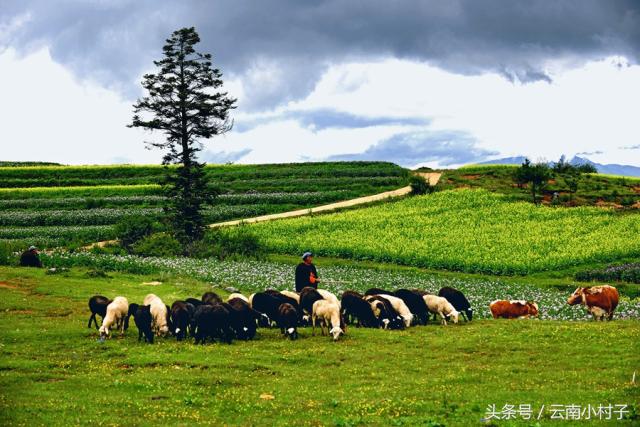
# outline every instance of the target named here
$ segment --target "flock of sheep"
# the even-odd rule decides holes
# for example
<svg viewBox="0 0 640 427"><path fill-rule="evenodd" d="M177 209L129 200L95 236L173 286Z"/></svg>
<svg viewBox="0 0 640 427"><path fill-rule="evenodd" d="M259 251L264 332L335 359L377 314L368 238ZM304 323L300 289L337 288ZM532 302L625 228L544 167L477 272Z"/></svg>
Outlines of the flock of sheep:
<svg viewBox="0 0 640 427"><path fill-rule="evenodd" d="M139 332L138 338L153 344L154 336L174 335L180 342L188 336L195 338L195 344L204 343L208 340L231 343L233 339L249 340L254 337L258 327L278 327L283 335L291 339L298 339L298 327L311 324L314 336L316 326L336 340L345 333L347 324L354 324L361 327L389 329L403 329L416 324L426 325L431 315L440 317L442 323L446 325L449 320L457 324L461 316L471 322L474 311L463 293L451 287L444 287L435 295L419 290L402 289L391 291L375 288L370 289L363 295L354 291L345 291L339 300L333 293L326 290L307 287L300 292L268 290L247 297L239 293L231 293L225 302L215 292L206 292L200 299L192 298L176 301L169 307L155 294L148 294L140 305L134 303L129 304L125 297L119 296L112 300L100 295L92 296L88 303L91 311L88 327L94 323L98 329L97 314L103 318L99 330L101 341L108 337L113 327L123 332L128 329L129 320L132 315ZM582 304L598 320L611 319L618 302L618 291L612 286L596 286L587 288L578 288L567 301L568 305ZM491 303L489 308L494 318L524 318L538 315L538 305L531 301L518 301L498 300Z"/></svg>
<svg viewBox="0 0 640 427"><path fill-rule="evenodd" d="M322 335L328 334L335 340L345 333L347 323L363 327L389 329L403 329L415 324L427 324L430 315L439 315L443 324L450 320L457 324L460 315L471 321L473 310L465 296L458 290L448 287L442 288L437 296L422 291L402 289L393 292L372 288L363 295L353 291L345 291L341 298L326 290L307 287L300 292L268 290L247 297L239 293L231 293L225 302L215 292L206 292L200 299L192 298L176 301L169 307L157 295L148 294L141 304L131 303L121 295L112 300L100 294L90 298L89 305L91 312L88 328L95 324L102 341L109 336L112 328L124 333L128 328L131 315L139 332L138 339L153 343L154 336L174 335L180 342L189 336L195 339L196 344L210 340L231 343L233 339L247 340L254 337L258 327L278 327L283 335L291 339L298 339L298 327L312 325L314 336L316 326L320 327ZM102 316L102 324L98 326L97 315Z"/></svg>

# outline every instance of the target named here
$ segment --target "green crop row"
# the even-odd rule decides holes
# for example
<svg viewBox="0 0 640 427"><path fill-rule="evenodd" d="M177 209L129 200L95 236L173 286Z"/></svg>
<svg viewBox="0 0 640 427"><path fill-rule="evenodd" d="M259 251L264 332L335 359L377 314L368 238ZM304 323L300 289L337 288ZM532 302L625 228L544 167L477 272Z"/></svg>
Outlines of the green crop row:
<svg viewBox="0 0 640 427"><path fill-rule="evenodd" d="M631 237L640 233L640 216L631 214L623 215L609 209L582 207L572 209L543 207L524 202L510 202L506 197L481 190L441 191L429 196L415 197L392 203L327 215L283 220L253 225L254 230L271 250L284 253L297 253L307 250L331 256L387 262L431 268L497 274L525 274L538 271L559 269L573 265L595 261L607 262L618 258L640 255L640 241Z"/></svg>

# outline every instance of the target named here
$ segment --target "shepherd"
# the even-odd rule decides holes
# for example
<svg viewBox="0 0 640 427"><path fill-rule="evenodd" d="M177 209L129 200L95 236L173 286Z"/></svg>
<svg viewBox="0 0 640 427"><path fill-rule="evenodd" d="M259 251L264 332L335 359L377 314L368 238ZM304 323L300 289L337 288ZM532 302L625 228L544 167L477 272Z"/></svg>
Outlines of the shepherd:
<svg viewBox="0 0 640 427"><path fill-rule="evenodd" d="M20 266L27 267L33 267L42 268L43 266L39 256L39 252L35 246L30 246L27 250L22 253L20 257Z"/></svg>
<svg viewBox="0 0 640 427"><path fill-rule="evenodd" d="M298 293L305 287L311 287L317 289L319 280L316 268L313 262L314 255L310 252L305 252L302 256L302 262L296 267L295 274L295 286Z"/></svg>

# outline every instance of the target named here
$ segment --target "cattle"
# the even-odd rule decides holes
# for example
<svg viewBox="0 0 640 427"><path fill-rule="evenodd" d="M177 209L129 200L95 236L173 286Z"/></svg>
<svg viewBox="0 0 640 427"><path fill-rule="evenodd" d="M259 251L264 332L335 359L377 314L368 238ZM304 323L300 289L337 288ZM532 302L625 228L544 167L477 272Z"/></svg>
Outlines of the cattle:
<svg viewBox="0 0 640 427"><path fill-rule="evenodd" d="M619 295L616 288L608 285L603 286L583 287L578 287L568 299L567 304L570 305L582 304L586 307L588 312L592 314L594 320L606 320L611 320L619 301Z"/></svg>
<svg viewBox="0 0 640 427"><path fill-rule="evenodd" d="M516 318L526 318L538 316L538 306L535 302L520 300L495 300L490 305L490 310L494 319L501 318L513 319Z"/></svg>
<svg viewBox="0 0 640 427"><path fill-rule="evenodd" d="M469 302L463 293L456 289L451 287L442 287L438 293L438 296L446 298L453 307L465 317L467 321L471 321L473 316L473 310Z"/></svg>

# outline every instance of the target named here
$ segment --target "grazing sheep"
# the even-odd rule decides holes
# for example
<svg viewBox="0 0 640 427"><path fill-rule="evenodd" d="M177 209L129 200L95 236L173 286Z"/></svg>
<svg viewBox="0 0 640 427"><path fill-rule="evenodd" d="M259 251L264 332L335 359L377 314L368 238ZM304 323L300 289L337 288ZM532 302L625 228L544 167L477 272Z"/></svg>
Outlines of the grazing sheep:
<svg viewBox="0 0 640 427"><path fill-rule="evenodd" d="M220 296L214 292L205 292L202 297L202 301L204 304L208 304L212 305L216 304L221 303L223 302Z"/></svg>
<svg viewBox="0 0 640 427"><path fill-rule="evenodd" d="M248 340L254 338L256 334L256 323L263 327L269 327L269 322L267 316L251 308L247 302L240 298L233 298L228 301L229 306L230 306L239 313L239 323L237 329L236 336L240 339Z"/></svg>
<svg viewBox="0 0 640 427"><path fill-rule="evenodd" d="M176 337L177 341L182 341L187 335L190 323L195 310L194 306L184 301L175 301L170 308L171 327L171 331Z"/></svg>
<svg viewBox="0 0 640 427"><path fill-rule="evenodd" d="M383 329L389 329L396 330L405 328L405 324L402 317L399 314L393 307L390 301L384 298L380 295L371 295L365 296L365 300L368 301L371 306L375 316L379 319L380 324Z"/></svg>
<svg viewBox="0 0 640 427"><path fill-rule="evenodd" d="M275 322L278 316L278 307L284 302L279 298L277 297L265 292L260 292L253 295L252 304L252 308L260 313L264 314L269 318L269 322Z"/></svg>
<svg viewBox="0 0 640 427"><path fill-rule="evenodd" d="M101 339L107 337L112 326L114 326L118 329L120 329L121 334L124 333L124 320L128 313L129 306L126 298L120 296L115 298L107 307L106 311L106 315L103 319L102 325L99 329Z"/></svg>
<svg viewBox="0 0 640 427"><path fill-rule="evenodd" d="M282 334L286 337L289 337L292 341L298 338L297 326L299 318L299 314L294 306L288 303L284 303L279 306L278 313L277 324L280 329Z"/></svg>
<svg viewBox="0 0 640 427"><path fill-rule="evenodd" d="M149 305L152 316L152 329L156 336L166 336L169 332L168 320L169 318L169 311L167 307L157 295L153 294L148 294L143 301L143 305Z"/></svg>
<svg viewBox="0 0 640 427"><path fill-rule="evenodd" d="M365 292L365 296L378 295L394 295L393 292L385 290L378 288L370 288Z"/></svg>
<svg viewBox="0 0 640 427"><path fill-rule="evenodd" d="M96 295L91 297L88 304L91 312L91 315L89 319L88 328L91 328L92 323L95 323L95 328L98 330L99 326L96 319L96 315L100 315L103 322L106 315L107 307L112 301L108 298L104 296L100 295Z"/></svg>
<svg viewBox="0 0 640 427"><path fill-rule="evenodd" d="M320 293L314 288L310 287L306 287L301 290L300 295L300 307L303 312L310 316L313 312L313 305L316 301L324 299Z"/></svg>
<svg viewBox="0 0 640 427"><path fill-rule="evenodd" d="M297 293L293 291L285 290L281 290L280 293L286 296L295 300L299 305L300 301L300 295Z"/></svg>
<svg viewBox="0 0 640 427"><path fill-rule="evenodd" d="M232 293L228 296L227 301L228 302L232 299L237 298L241 299L246 302L248 303L249 301L249 299L245 296L240 293Z"/></svg>
<svg viewBox="0 0 640 427"><path fill-rule="evenodd" d="M323 289L317 289L318 292L324 299L329 301L339 306L341 305L340 301L335 294Z"/></svg>
<svg viewBox="0 0 640 427"><path fill-rule="evenodd" d="M340 336L344 334L344 322L340 314L340 307L336 304L327 300L322 299L313 303L312 310L312 322L313 330L312 334L315 335L315 327L317 322L319 322L322 335L325 336L324 327L326 326L328 333L332 335L334 341L337 341ZM329 330L329 325L332 328Z"/></svg>
<svg viewBox="0 0 640 427"><path fill-rule="evenodd" d="M454 288L450 287L443 287L438 291L438 296L446 298L453 306L455 309L465 317L467 321L471 321L473 316L473 310L469 302L465 296L462 292Z"/></svg>
<svg viewBox="0 0 640 427"><path fill-rule="evenodd" d="M353 322L355 320L359 326L366 327L375 328L380 326L380 323L374 314L371 306L364 298L361 294L353 291L345 291L342 296L341 303L341 311L343 316L347 322Z"/></svg>
<svg viewBox="0 0 640 427"><path fill-rule="evenodd" d="M410 327L413 321L413 315L407 306L402 299L392 295L381 294L379 296L389 301L394 309L402 318L406 327Z"/></svg>
<svg viewBox="0 0 640 427"><path fill-rule="evenodd" d="M139 307L139 305L135 303L130 303L129 306L128 313L125 319L125 323L124 330L127 331L129 326L129 321L130 317L135 315L136 312Z"/></svg>
<svg viewBox="0 0 640 427"><path fill-rule="evenodd" d="M192 298L188 298L184 300L187 303L191 304L196 308L204 304L200 299Z"/></svg>
<svg viewBox="0 0 640 427"><path fill-rule="evenodd" d="M452 305L446 298L433 295L426 295L422 298L424 298L426 304L430 312L437 314L441 317L443 325L447 324L446 318L452 318L454 323L458 323L459 314Z"/></svg>
<svg viewBox="0 0 640 427"><path fill-rule="evenodd" d="M151 326L152 324L152 317L149 305L144 305L138 307L134 314L134 321L139 332L138 341L142 341L141 340L144 335L145 342L153 344L154 336Z"/></svg>
<svg viewBox="0 0 640 427"><path fill-rule="evenodd" d="M429 316L429 312L423 297L415 293L410 290L404 289L399 289L394 292L395 296L403 300L406 305L414 316L418 324L425 325L427 324Z"/></svg>
<svg viewBox="0 0 640 427"><path fill-rule="evenodd" d="M231 315L227 308L221 304L212 305L208 304L204 304L197 308L194 316L196 325L195 340L196 344L204 344L209 337L213 342L216 339L231 344L233 339L234 333L231 327Z"/></svg>
<svg viewBox="0 0 640 427"><path fill-rule="evenodd" d="M284 294L283 292L271 289L265 291L265 294L266 293L279 299L281 303L288 303L292 305L297 309L295 310L299 310L299 296L298 298L294 298Z"/></svg>

